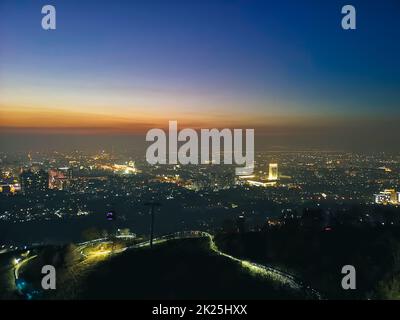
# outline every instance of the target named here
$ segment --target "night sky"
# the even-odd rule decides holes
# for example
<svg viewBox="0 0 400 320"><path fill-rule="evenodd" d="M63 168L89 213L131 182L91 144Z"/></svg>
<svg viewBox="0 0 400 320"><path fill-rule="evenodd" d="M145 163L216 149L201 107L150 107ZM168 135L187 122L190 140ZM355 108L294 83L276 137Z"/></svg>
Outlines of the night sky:
<svg viewBox="0 0 400 320"><path fill-rule="evenodd" d="M9 146L25 148L36 147L37 143L31 145L21 137L44 136L63 139L71 135L106 136L145 133L149 128L166 126L168 120L177 120L181 126L256 128L256 135L261 136L258 144L273 140L272 146L347 148L397 149L400 91L400 4L399 0L369 1L267 1L177 0L115 1L66 1L0 0L0 130L5 148ZM57 30L47 32L41 28L41 7L46 4L55 5L57 12ZM353 4L357 11L357 30L341 29L341 7L346 4Z"/></svg>

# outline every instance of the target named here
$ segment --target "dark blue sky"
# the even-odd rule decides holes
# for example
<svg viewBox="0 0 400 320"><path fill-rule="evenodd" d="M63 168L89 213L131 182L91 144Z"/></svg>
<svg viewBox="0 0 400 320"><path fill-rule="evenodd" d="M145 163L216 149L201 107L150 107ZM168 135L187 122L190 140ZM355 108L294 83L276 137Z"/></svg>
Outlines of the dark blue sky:
<svg viewBox="0 0 400 320"><path fill-rule="evenodd" d="M0 38L0 82L3 92L2 105L20 108L41 106L72 110L86 108L91 112L103 112L111 107L120 113L137 114L142 110L151 113L173 111L196 115L201 111L222 114L230 111L268 116L281 115L300 116L316 115L341 116L360 115L373 116L386 112L398 114L400 97L400 4L399 0L369 1L298 1L206 0L112 1L90 0L81 1L67 0L38 1L30 0L0 0ZM45 31L41 29L41 6L52 3L57 9L57 31ZM344 31L341 27L341 6L352 3L357 9L357 30Z"/></svg>

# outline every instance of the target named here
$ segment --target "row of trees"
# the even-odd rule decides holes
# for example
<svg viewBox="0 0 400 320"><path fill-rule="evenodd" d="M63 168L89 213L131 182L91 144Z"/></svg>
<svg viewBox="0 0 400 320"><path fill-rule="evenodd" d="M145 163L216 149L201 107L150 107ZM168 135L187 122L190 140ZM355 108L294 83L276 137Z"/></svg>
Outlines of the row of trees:
<svg viewBox="0 0 400 320"><path fill-rule="evenodd" d="M329 298L350 299L357 298L400 299L400 229L394 227L390 228L368 228L346 227L338 228L328 231L306 230L300 227L284 227L271 228L263 232L256 232L221 234L215 238L221 249L233 255L261 262L278 266L298 275ZM342 275L341 270L344 265L352 265L357 269L357 290L344 290L341 286Z"/></svg>

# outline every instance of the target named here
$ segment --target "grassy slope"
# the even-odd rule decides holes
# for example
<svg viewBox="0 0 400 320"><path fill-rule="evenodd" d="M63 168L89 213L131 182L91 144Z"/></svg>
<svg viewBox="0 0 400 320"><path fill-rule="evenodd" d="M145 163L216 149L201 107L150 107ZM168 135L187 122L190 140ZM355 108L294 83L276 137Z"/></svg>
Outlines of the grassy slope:
<svg viewBox="0 0 400 320"><path fill-rule="evenodd" d="M12 253L7 253L0 255L0 300L12 300L18 298L14 291L15 287L14 282L14 277L13 268L11 262L13 258L14 254Z"/></svg>
<svg viewBox="0 0 400 320"><path fill-rule="evenodd" d="M302 298L294 293L266 279L248 273L236 263L225 258L214 254L209 251L208 239L188 239L172 241L157 245L152 251L148 248L138 249L121 254L98 264L78 284L80 288L79 294L73 298L85 299L236 299L265 299ZM68 295L62 297L69 299Z"/></svg>

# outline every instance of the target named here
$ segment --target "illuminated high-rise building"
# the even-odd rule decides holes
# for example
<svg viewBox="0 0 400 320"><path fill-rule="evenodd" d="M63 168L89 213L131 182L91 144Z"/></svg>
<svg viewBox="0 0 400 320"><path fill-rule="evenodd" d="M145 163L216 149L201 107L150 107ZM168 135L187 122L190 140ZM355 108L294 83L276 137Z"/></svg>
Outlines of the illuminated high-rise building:
<svg viewBox="0 0 400 320"><path fill-rule="evenodd" d="M396 190L394 189L385 189L384 192L385 193L389 195L390 195L390 202L393 203L397 203L397 197Z"/></svg>
<svg viewBox="0 0 400 320"><path fill-rule="evenodd" d="M390 195L386 194L382 192L378 194L374 194L374 202L377 204L387 204L390 200Z"/></svg>
<svg viewBox="0 0 400 320"><path fill-rule="evenodd" d="M59 168L57 169L50 169L49 172L49 185L50 189L52 189L65 190L69 188L71 180L73 176L72 173L72 169L68 168Z"/></svg>
<svg viewBox="0 0 400 320"><path fill-rule="evenodd" d="M273 181L278 180L278 164L276 163L270 163L269 165L269 169L268 180Z"/></svg>
<svg viewBox="0 0 400 320"><path fill-rule="evenodd" d="M38 191L47 191L49 188L49 176L47 171L43 170L39 170L36 174L37 179L36 180L36 186Z"/></svg>
<svg viewBox="0 0 400 320"><path fill-rule="evenodd" d="M20 176L21 189L24 194L28 194L34 192L34 183L35 177L34 173L30 170L26 171L23 171Z"/></svg>
<svg viewBox="0 0 400 320"><path fill-rule="evenodd" d="M41 170L34 172L30 170L26 170L28 171L23 171L20 176L21 185L21 189L24 194L28 194L41 191L45 191L48 190L49 186L49 176L47 171Z"/></svg>
<svg viewBox="0 0 400 320"><path fill-rule="evenodd" d="M400 202L400 192L396 192L396 190L394 189L385 189L385 190L379 193L374 195L374 199L375 203L380 204L399 204Z"/></svg>

